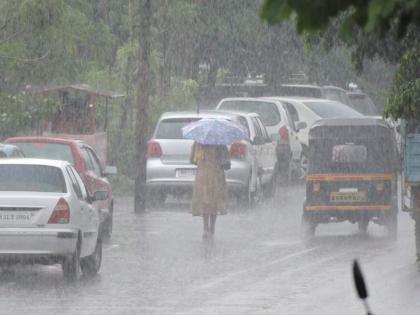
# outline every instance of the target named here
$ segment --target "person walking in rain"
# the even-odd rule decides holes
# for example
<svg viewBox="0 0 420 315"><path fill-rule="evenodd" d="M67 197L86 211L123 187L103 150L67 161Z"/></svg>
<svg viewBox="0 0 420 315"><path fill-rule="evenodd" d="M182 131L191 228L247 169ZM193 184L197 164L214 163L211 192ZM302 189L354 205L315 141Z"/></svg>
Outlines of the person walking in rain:
<svg viewBox="0 0 420 315"><path fill-rule="evenodd" d="M196 177L193 189L192 204L192 214L196 216L202 216L203 220L203 239L214 237L216 220L218 214L226 214L226 202L227 196L225 174L225 170L230 169L230 159L228 150L225 145L208 145L200 144L195 142L193 146L191 157L191 162L197 165Z"/></svg>

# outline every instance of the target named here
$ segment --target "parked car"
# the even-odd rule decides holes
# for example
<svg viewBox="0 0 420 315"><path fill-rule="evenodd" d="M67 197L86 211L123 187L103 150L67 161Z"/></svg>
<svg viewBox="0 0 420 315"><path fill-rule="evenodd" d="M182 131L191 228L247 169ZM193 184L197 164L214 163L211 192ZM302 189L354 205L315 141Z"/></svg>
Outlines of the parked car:
<svg viewBox="0 0 420 315"><path fill-rule="evenodd" d="M71 279L77 278L80 268L85 275L94 275L100 270L102 257L102 244L99 232L99 214L97 209L92 206L91 202L104 196L98 193L89 198L82 180L73 167L67 162L42 159L2 159L0 164L0 261L4 264L25 263L54 264L61 263L65 277Z"/></svg>
<svg viewBox="0 0 420 315"><path fill-rule="evenodd" d="M317 121L324 118L331 118L340 117L347 118L364 116L346 105L339 102L325 99L298 97L268 97L262 99L269 100L275 100L283 103L288 108L290 113L294 113L290 116L295 123L305 122L305 126L297 132L297 137L302 145L302 153L300 157L300 163L301 169L305 172L307 168L308 147L309 143L308 138L309 128Z"/></svg>
<svg viewBox="0 0 420 315"><path fill-rule="evenodd" d="M371 99L368 95L362 92L357 92L351 91L353 92L347 92L347 94L350 100L350 106L354 109L367 116L380 116L381 114L380 112Z"/></svg>
<svg viewBox="0 0 420 315"><path fill-rule="evenodd" d="M222 118L235 121L243 125L249 131L250 141L243 141L232 144L229 148L231 159L231 168L226 173L226 179L228 190L239 198L244 203L251 206L261 198L263 186L268 194L272 194L275 187L275 165L276 161L275 150L275 145L269 138L267 133L257 114L232 113L217 111L206 111L199 114L192 112L167 112L162 115L157 124L151 140L148 143L147 182L150 199L154 205L163 203L168 195L186 194L192 192L196 166L190 163L190 158L193 141L183 138L181 129L190 122L205 118Z"/></svg>
<svg viewBox="0 0 420 315"><path fill-rule="evenodd" d="M337 101L350 106L351 102L347 94L346 90L336 86L322 86L306 84L282 84L277 94L283 96L307 97L328 99Z"/></svg>
<svg viewBox="0 0 420 315"><path fill-rule="evenodd" d="M113 223L113 209L114 203L111 185L106 177L117 172L115 167L106 166L104 170L94 150L84 142L77 140L43 137L17 137L7 139L5 142L9 144L13 144L20 148L28 158L43 158L66 161L72 164L82 179L90 196L100 191L104 196L104 200L98 201L95 205L100 209L101 217L101 232L105 236L109 237L112 233Z"/></svg>
<svg viewBox="0 0 420 315"><path fill-rule="evenodd" d="M23 153L17 146L9 144L0 144L0 158L14 158L25 157Z"/></svg>
<svg viewBox="0 0 420 315"><path fill-rule="evenodd" d="M266 128L269 135L272 139L277 141L276 151L279 171L283 178L289 178L289 174L294 170L300 169L300 162L302 147L299 141L298 136L299 130L305 127L305 123L293 120L294 112L290 112L288 108L281 102L274 99L252 98L243 98L225 98L220 101L216 108L218 110L230 110L246 112L254 112L259 114L262 122Z"/></svg>

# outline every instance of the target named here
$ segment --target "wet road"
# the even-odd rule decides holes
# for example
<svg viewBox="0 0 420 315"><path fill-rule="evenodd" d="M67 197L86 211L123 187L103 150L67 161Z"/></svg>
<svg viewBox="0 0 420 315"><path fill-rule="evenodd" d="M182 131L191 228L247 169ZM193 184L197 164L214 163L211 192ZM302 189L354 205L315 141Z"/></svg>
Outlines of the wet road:
<svg viewBox="0 0 420 315"><path fill-rule="evenodd" d="M111 240L104 245L104 259L100 275L93 279L82 279L77 283L70 284L63 281L60 266L19 266L2 272L0 278L0 314L214 314L364 314L362 304L356 299L350 271L352 259L359 258L371 293L370 303L375 314L420 314L420 274L414 261L413 222L406 213L400 213L398 242L390 242L382 228L375 225L369 226L369 234L366 238L358 234L356 225L345 223L324 225L317 229L317 237L310 242L302 242L299 231L301 208L304 193L302 187L282 188L274 199L266 201L253 211L232 210L228 216L219 217L215 241L208 243L201 241L201 221L187 213L187 206L176 202L166 204L164 208L139 215L133 213L131 199L118 198L115 213L115 230Z"/></svg>

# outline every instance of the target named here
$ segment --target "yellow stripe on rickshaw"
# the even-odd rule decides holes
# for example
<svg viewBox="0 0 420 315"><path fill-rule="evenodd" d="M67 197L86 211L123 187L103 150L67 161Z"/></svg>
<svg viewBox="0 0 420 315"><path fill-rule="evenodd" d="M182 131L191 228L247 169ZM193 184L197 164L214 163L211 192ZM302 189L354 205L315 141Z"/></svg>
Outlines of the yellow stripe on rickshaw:
<svg viewBox="0 0 420 315"><path fill-rule="evenodd" d="M391 174L377 174L373 173L371 174L316 174L306 175L305 178L308 181L362 181L383 180L393 180L395 175Z"/></svg>
<svg viewBox="0 0 420 315"><path fill-rule="evenodd" d="M391 210L392 207L389 205L317 205L313 206L305 206L305 211L353 211L368 210L366 211L373 210Z"/></svg>

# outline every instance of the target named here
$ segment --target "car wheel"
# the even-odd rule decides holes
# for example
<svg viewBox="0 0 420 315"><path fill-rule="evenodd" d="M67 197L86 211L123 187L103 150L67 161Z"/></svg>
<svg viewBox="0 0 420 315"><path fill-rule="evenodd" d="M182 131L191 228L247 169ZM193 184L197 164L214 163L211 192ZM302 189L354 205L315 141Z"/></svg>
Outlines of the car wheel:
<svg viewBox="0 0 420 315"><path fill-rule="evenodd" d="M358 227L359 233L364 234L366 234L368 229L369 221L369 219L365 218L361 218L358 222Z"/></svg>
<svg viewBox="0 0 420 315"><path fill-rule="evenodd" d="M111 208L109 212L109 215L105 222L102 233L101 234L103 237L110 238L112 234L113 228L113 206L111 206Z"/></svg>
<svg viewBox="0 0 420 315"><path fill-rule="evenodd" d="M388 236L389 234L390 239L395 240L397 239L398 227L398 221L397 212L395 212L393 211L387 215L385 224L388 231Z"/></svg>
<svg viewBox="0 0 420 315"><path fill-rule="evenodd" d="M306 155L302 154L301 155L299 162L300 171L300 175L299 179L304 179L307 172L308 166L308 159Z"/></svg>
<svg viewBox="0 0 420 315"><path fill-rule="evenodd" d="M302 235L303 238L306 239L312 238L315 234L317 223L313 221L311 217L307 214L304 212L302 215L301 229Z"/></svg>
<svg viewBox="0 0 420 315"><path fill-rule="evenodd" d="M80 263L82 273L87 276L93 276L97 274L98 273L101 266L102 258L102 243L101 238L98 238L96 243L95 250L93 254L87 257L82 259Z"/></svg>
<svg viewBox="0 0 420 315"><path fill-rule="evenodd" d="M258 202L262 200L263 191L260 178L258 176L255 190L251 191L250 187L251 183L249 183L249 186L241 193L240 198L240 202L241 206L246 207L244 208L250 209L254 208Z"/></svg>
<svg viewBox="0 0 420 315"><path fill-rule="evenodd" d="M160 191L156 191L153 193L151 193L148 199L148 205L152 208L158 208L163 207L164 204L167 196L166 195L164 192Z"/></svg>
<svg viewBox="0 0 420 315"><path fill-rule="evenodd" d="M62 267L63 273L64 278L68 280L73 281L78 279L80 275L80 259L81 241L79 237L75 251L71 256L65 257L62 263Z"/></svg>
<svg viewBox="0 0 420 315"><path fill-rule="evenodd" d="M263 189L264 197L269 198L271 198L275 196L277 186L278 176L277 168L275 168L275 170L269 182L266 185L265 184Z"/></svg>

